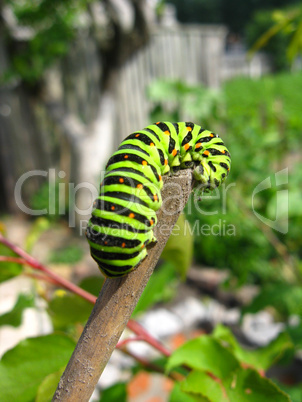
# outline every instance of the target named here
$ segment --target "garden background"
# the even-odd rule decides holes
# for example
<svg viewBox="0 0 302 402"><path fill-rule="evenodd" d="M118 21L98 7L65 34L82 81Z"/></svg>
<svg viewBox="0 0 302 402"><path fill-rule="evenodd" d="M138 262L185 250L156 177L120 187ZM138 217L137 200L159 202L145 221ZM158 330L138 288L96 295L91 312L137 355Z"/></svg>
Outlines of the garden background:
<svg viewBox="0 0 302 402"><path fill-rule="evenodd" d="M61 289L59 283L37 272L38 261L60 276L97 296L104 280L89 254L84 231L107 159L126 135L155 121L192 121L220 134L232 154L232 169L226 185L210 196L202 196L199 202L192 196L136 309L133 317L174 352L167 360L141 341L128 342L115 352L91 400L148 401L158 397L168 401L235 400L302 400L301 370L302 300L301 230L302 198L299 186L301 181L302 81L300 57L302 22L300 4L296 1L214 1L200 0L159 2L145 1L58 1L17 2L7 0L0 2L0 144L1 234L11 243L1 244L0 277L0 399L12 401L50 401L59 379L92 308L91 303L72 293ZM35 259L31 265L11 250L17 244ZM186 379L179 381L166 375L174 369ZM238 375L238 387L232 388L232 372ZM200 352L200 360L197 364L189 356ZM249 52L258 41L260 53ZM184 372L182 365L188 366L191 373Z"/></svg>

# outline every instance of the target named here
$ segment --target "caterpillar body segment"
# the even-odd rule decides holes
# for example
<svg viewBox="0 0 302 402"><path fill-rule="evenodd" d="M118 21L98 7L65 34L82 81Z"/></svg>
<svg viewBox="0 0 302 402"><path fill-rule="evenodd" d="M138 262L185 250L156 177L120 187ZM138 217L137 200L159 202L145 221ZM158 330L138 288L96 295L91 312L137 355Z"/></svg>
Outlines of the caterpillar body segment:
<svg viewBox="0 0 302 402"><path fill-rule="evenodd" d="M191 122L158 122L129 135L120 145L117 151L112 155L107 164L105 176L100 188L100 194L94 204L94 209L86 230L86 234L91 250L91 254L97 263L101 271L108 277L117 277L125 275L134 269L147 255L146 245L157 240L152 232L157 221L155 212L162 206L161 190L163 185L162 175L172 174L181 169L192 168L195 181L199 183L204 191L209 191L219 186L228 176L231 164L230 155L222 140L215 134Z"/></svg>

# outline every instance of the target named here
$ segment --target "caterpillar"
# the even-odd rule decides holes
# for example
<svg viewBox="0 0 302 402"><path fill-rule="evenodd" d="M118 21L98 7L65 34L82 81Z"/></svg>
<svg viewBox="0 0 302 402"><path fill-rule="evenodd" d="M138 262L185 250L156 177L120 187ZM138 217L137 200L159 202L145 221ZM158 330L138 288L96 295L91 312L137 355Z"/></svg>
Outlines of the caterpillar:
<svg viewBox="0 0 302 402"><path fill-rule="evenodd" d="M219 136L191 122L157 122L131 134L123 140L118 149L110 158L107 164L104 179L101 184L99 197L95 200L92 215L86 230L86 236L89 243L92 257L97 263L103 274L107 277L118 277L123 276L136 268L147 255L146 246L152 242L157 242L152 230L157 223L156 212L161 206L162 202L160 191L163 185L162 175L171 174L180 169L192 168L195 181L201 184L204 190L208 191L217 187L225 180L229 173L231 163L230 154Z"/></svg>

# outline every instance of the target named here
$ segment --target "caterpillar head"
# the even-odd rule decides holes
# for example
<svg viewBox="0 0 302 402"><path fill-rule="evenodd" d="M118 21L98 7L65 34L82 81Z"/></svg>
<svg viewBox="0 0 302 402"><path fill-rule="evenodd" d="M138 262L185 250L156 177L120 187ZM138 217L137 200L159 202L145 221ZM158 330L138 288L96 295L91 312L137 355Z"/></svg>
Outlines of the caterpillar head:
<svg viewBox="0 0 302 402"><path fill-rule="evenodd" d="M203 192L208 192L221 185L224 181L228 175L230 170L230 162L229 153L225 156L215 156L211 158L203 158L195 168L193 172L194 179L200 184Z"/></svg>
<svg viewBox="0 0 302 402"><path fill-rule="evenodd" d="M193 173L194 178L200 186L202 191L210 191L222 184L228 175L230 170L231 160L230 153L219 136L207 130L200 129L201 136L196 140L194 151L192 153L192 158L196 166Z"/></svg>

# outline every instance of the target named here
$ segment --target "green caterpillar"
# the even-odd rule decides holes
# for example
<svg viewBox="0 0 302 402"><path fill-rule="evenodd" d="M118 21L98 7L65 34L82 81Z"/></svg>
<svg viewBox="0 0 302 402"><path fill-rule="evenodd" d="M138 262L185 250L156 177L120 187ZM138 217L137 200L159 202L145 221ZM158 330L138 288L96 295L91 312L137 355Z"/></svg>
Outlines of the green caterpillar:
<svg viewBox="0 0 302 402"><path fill-rule="evenodd" d="M146 245L156 241L152 230L157 221L155 212L161 207L162 201L160 191L163 185L162 176L168 173L172 174L180 169L194 168L193 173L195 179L207 191L220 185L225 179L229 173L231 161L229 152L220 138L215 134L191 122L158 122L128 136L120 145L117 151L112 155L107 164L106 171L99 196L94 203L94 209L86 231L86 235L90 245L92 258L96 261L104 275L108 277L120 277L132 271L147 255Z"/></svg>

